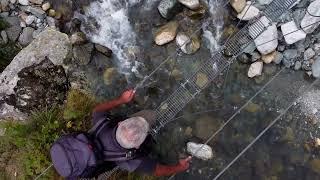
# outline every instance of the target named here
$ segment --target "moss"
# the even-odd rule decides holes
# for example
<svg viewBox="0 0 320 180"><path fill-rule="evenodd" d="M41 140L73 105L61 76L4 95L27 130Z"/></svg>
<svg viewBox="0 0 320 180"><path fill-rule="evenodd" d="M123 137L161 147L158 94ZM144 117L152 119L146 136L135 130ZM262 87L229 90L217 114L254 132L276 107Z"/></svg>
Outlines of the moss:
<svg viewBox="0 0 320 180"><path fill-rule="evenodd" d="M15 43L11 42L10 42L7 44L0 45L0 72L2 72L5 68L6 66L10 64L10 63L13 59L18 53L21 49L17 47Z"/></svg>
<svg viewBox="0 0 320 180"><path fill-rule="evenodd" d="M89 118L93 108L96 103L94 97L90 96L90 95L80 91L80 90L73 89L68 92L67 99L63 115L64 118L67 122L67 128L68 128L72 131L81 131L88 129L90 126L90 122L91 122Z"/></svg>
<svg viewBox="0 0 320 180"><path fill-rule="evenodd" d="M2 18L0 18L0 31L1 31L9 27L10 24L7 22Z"/></svg>

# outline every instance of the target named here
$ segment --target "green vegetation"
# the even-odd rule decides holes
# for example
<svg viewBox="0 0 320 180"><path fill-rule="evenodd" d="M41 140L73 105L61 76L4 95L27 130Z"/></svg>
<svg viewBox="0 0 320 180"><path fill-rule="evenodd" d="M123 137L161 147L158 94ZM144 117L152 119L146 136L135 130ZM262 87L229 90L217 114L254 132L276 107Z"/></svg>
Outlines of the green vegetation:
<svg viewBox="0 0 320 180"><path fill-rule="evenodd" d="M9 27L9 23L7 22L2 18L0 18L0 31L1 31Z"/></svg>

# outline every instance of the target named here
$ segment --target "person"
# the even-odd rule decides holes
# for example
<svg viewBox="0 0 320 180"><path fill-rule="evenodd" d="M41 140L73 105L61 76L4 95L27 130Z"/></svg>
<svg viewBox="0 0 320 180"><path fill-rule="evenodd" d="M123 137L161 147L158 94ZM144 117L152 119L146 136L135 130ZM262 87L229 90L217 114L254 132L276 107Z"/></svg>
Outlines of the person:
<svg viewBox="0 0 320 180"><path fill-rule="evenodd" d="M135 91L131 89L123 92L121 96L115 99L99 104L93 109L92 116L93 125L96 125L100 121L104 119L109 119L110 124L114 123L114 125L109 125L104 127L99 134L98 139L101 144L104 151L108 152L125 153L132 150L136 153L134 158L126 160L120 160L116 158L113 163L121 169L131 172L135 171L135 172L157 176L167 176L187 170L190 164L191 158L190 156L184 159L182 159L175 165L165 165L160 163L155 159L150 158L148 155L150 150L149 145L153 138L148 133L153 123L155 123L155 112L148 110L144 110L129 116L118 119L110 116L109 111L122 105L131 102L135 96Z"/></svg>

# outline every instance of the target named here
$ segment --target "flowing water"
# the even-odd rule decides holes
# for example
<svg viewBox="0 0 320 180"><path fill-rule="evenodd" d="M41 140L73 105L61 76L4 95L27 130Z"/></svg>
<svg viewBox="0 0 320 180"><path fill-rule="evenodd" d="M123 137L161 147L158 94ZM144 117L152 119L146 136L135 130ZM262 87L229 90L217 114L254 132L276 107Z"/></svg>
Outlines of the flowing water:
<svg viewBox="0 0 320 180"><path fill-rule="evenodd" d="M97 96L103 99L114 97L127 87L133 87L170 55L169 61L165 64L138 90L135 102L123 108L120 112L129 114L142 109L155 109L169 96L180 83L204 61L211 57L222 43L223 31L233 22L227 20L228 10L220 7L220 2L216 0L208 0L209 17L213 18L209 21L189 22L183 24L190 28L201 28L202 47L195 55L185 55L181 52L175 53L176 47L174 42L164 46L156 46L153 41L153 33L156 27L167 22L157 13L157 0L121 0L102 0L91 3L83 17L87 22L83 28L92 41L111 48L115 56L108 62L96 54L87 71L90 77L91 85ZM320 85L308 94L305 89L313 80L308 78L301 72L288 70L284 70L258 95L228 125L208 144L214 149L214 159L207 161L193 159L190 171L176 175L174 179L212 179L276 117L301 94L306 95L297 102L273 128L269 131L220 178L223 179L258 179L267 180L290 179L320 179L320 161L316 158L320 152L315 150L311 142L312 138L319 137L319 113L314 110L318 105L316 101L310 105L308 100L317 94ZM266 65L262 76L252 79L247 78L248 65L236 62L203 92L195 99L171 122L163 129L157 139L157 143L152 154L164 163L176 163L179 157L186 156L186 142L191 141L203 143L234 113L275 75L280 71L280 67L273 65ZM105 67L115 66L122 74L110 85L104 85L103 80L103 72Z"/></svg>

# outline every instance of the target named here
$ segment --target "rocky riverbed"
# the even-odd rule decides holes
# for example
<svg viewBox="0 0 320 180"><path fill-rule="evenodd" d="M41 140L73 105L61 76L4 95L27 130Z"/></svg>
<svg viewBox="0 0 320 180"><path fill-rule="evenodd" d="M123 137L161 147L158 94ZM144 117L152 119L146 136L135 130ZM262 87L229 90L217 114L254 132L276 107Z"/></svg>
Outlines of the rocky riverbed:
<svg viewBox="0 0 320 180"><path fill-rule="evenodd" d="M11 118L25 120L33 109L40 109L47 106L64 104L67 92L73 88L102 100L109 99L119 95L122 90L134 87L146 77L149 77L138 89L134 103L120 109L116 113L130 114L142 109L155 109L172 93L179 84L215 53L229 36L235 33L251 19L259 16L271 1L258 1L232 0L224 7L225 2L216 0L131 0L127 1L107 0L89 2L81 1L1 0L1 19L8 23L1 31L0 44L6 47L13 44L18 50L22 49L0 75L0 119ZM157 140L158 144L154 148L153 155L167 163L175 163L179 157L200 153L188 172L177 175L175 179L211 179L229 162L298 96L303 95L285 117L225 174L224 178L243 179L315 179L320 178L319 135L319 84L311 92L304 92L304 88L320 75L320 28L318 28L320 1L301 0L276 22L272 23L255 41L248 46L235 64L225 71L196 99L191 102L178 116L183 116L163 129ZM197 152L197 148L209 138L226 120L279 71L282 66L287 68L260 94L242 110L232 123L228 126L201 151ZM204 73L197 75L197 86L203 86L209 79ZM146 76L165 61L153 76ZM268 21L267 17L262 17L260 21Z"/></svg>

